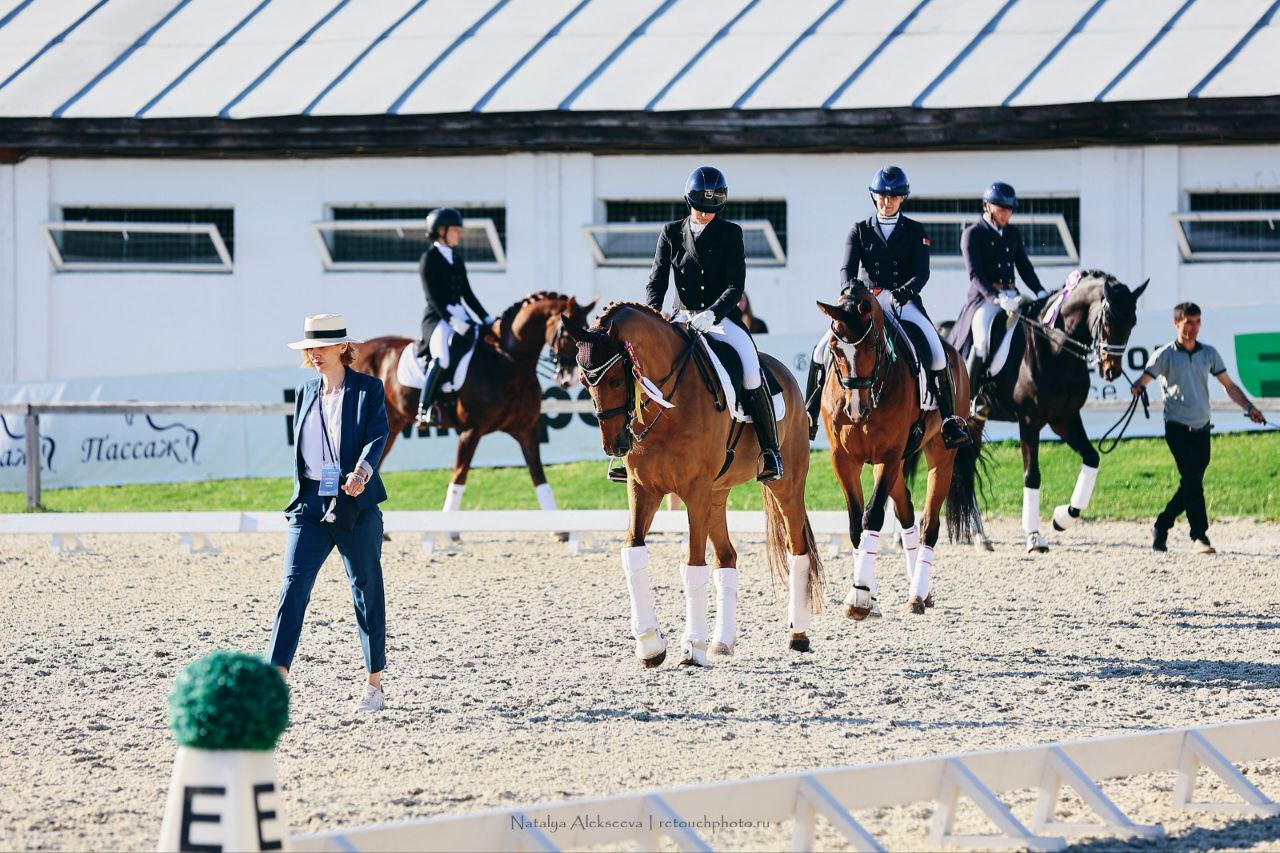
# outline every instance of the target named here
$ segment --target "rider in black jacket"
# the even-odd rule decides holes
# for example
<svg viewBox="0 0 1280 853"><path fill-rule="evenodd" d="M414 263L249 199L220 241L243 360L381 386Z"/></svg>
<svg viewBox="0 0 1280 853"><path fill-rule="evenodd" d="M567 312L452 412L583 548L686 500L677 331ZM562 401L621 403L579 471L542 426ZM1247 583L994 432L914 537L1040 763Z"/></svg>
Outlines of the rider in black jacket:
<svg viewBox="0 0 1280 853"><path fill-rule="evenodd" d="M945 352L937 331L924 309L920 294L928 280L930 241L922 225L900 213L902 202L909 195L910 187L905 173L900 167L892 166L878 171L869 187L877 213L853 226L846 239L845 258L842 268L842 294L848 294L858 283L875 294L886 314L891 313L899 321L910 322L922 331L930 346L918 355L927 371L942 420L942 436L947 447L958 447L970 441L965 422L955 414L954 387ZM811 433L816 433L817 411L820 406L822 368L830 332L815 350L806 397L809 402Z"/></svg>
<svg viewBox="0 0 1280 853"><path fill-rule="evenodd" d="M440 412L434 405L439 388L470 344L473 322L491 325L494 318L487 313L472 290L461 253L457 248L462 236L463 220L461 213L454 208L436 208L426 216L427 234L433 245L420 258L420 274L427 305L422 322L418 358L431 357L421 395L417 419L420 429L440 425Z"/></svg>
<svg viewBox="0 0 1280 853"><path fill-rule="evenodd" d="M742 324L742 314L738 304L745 287L745 249L741 227L717 215L727 202L727 183L720 170L705 166L695 169L687 181L685 199L691 208L689 217L666 224L660 233L646 291L648 305L661 312L673 269L675 281L675 307L689 325L701 333L714 335L731 344L738 355L743 367L744 408L752 418L761 449L758 479L761 483L779 479L784 474L772 401L763 380L758 354L748 332Z"/></svg>

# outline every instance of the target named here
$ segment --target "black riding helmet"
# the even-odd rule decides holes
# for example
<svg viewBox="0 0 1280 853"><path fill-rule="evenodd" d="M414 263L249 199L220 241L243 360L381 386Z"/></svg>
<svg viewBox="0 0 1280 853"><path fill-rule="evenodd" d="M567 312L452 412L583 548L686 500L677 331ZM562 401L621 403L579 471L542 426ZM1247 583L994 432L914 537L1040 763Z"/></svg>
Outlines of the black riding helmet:
<svg viewBox="0 0 1280 853"><path fill-rule="evenodd" d="M426 216L426 229L430 239L435 239L437 235L437 228L446 228L452 226L463 227L463 217L459 210L447 207L432 209Z"/></svg>
<svg viewBox="0 0 1280 853"><path fill-rule="evenodd" d="M717 213L721 211L727 202L727 182L722 172L714 167L700 166L691 173L686 183L685 200L693 208L702 212Z"/></svg>
<svg viewBox="0 0 1280 853"><path fill-rule="evenodd" d="M869 192L879 195L905 197L910 195L910 186L906 173L899 166L888 166L878 171L868 186Z"/></svg>
<svg viewBox="0 0 1280 853"><path fill-rule="evenodd" d="M1006 209L1017 210L1019 205L1014 188L1010 184L998 181L991 184L983 194L983 201Z"/></svg>

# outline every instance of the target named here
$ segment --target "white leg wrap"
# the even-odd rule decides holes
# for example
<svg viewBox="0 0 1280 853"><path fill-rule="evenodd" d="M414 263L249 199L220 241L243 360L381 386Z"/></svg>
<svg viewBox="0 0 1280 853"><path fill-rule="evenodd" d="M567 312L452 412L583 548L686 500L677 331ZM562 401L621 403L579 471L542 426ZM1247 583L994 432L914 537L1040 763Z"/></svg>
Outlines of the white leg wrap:
<svg viewBox="0 0 1280 853"><path fill-rule="evenodd" d="M549 483L543 483L535 488L535 493L540 509L544 511L555 511L557 507L553 492Z"/></svg>
<svg viewBox="0 0 1280 853"><path fill-rule="evenodd" d="M681 573L685 596L685 610L686 624L684 640L688 642L706 642L709 634L707 588L711 569L706 565L699 566L681 565Z"/></svg>
<svg viewBox="0 0 1280 853"><path fill-rule="evenodd" d="M1071 497L1070 506L1082 511L1088 508L1098 474L1098 468L1090 467L1082 465Z"/></svg>
<svg viewBox="0 0 1280 853"><path fill-rule="evenodd" d="M1029 534L1040 531L1040 489L1024 488L1022 514L1022 524L1025 532Z"/></svg>
<svg viewBox="0 0 1280 853"><path fill-rule="evenodd" d="M631 625L633 636L639 638L642 634L658 630L658 622L653 603L648 572L648 555L646 546L621 549L622 567L630 595L631 609Z"/></svg>
<svg viewBox="0 0 1280 853"><path fill-rule="evenodd" d="M934 549L928 546L922 546L919 552L919 558L916 565L910 588L910 596L918 597L922 599L926 598L929 593L931 573L935 557Z"/></svg>
<svg viewBox="0 0 1280 853"><path fill-rule="evenodd" d="M879 533L875 531L864 530L861 534L858 550L855 560L853 579L854 585L866 587L870 589L872 597L876 597L877 587L875 569L876 557L878 549Z"/></svg>
<svg viewBox="0 0 1280 853"><path fill-rule="evenodd" d="M902 540L905 557L906 575L909 584L912 582L919 555L919 530L915 523L910 527L902 530Z"/></svg>
<svg viewBox="0 0 1280 853"><path fill-rule="evenodd" d="M790 630L796 633L806 632L810 626L812 616L809 601L809 578L811 566L811 556L807 553L803 555L788 555L787 559L790 567L789 590L789 605L788 616Z"/></svg>
<svg viewBox="0 0 1280 853"><path fill-rule="evenodd" d="M443 511L450 512L459 510L464 492L466 487L465 484L450 484L447 489L445 499L443 506Z"/></svg>
<svg viewBox="0 0 1280 853"><path fill-rule="evenodd" d="M716 610L713 637L715 643L724 645L731 650L736 642L736 623L735 614L739 585L739 570L734 567L718 568L714 573L716 592Z"/></svg>

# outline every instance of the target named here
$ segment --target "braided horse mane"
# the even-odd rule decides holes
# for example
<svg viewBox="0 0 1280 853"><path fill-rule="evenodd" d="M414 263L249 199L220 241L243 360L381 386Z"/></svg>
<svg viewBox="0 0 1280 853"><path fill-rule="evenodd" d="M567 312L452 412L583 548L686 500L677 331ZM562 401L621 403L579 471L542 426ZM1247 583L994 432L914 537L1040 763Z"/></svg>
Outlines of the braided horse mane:
<svg viewBox="0 0 1280 853"><path fill-rule="evenodd" d="M612 315L618 311L625 308L635 309L643 313L647 313L664 322L668 322L667 318L660 312L654 309L649 304L633 301L619 300L608 303L601 311L593 327L597 329L603 328Z"/></svg>
<svg viewBox="0 0 1280 853"><path fill-rule="evenodd" d="M527 306L533 303L543 301L559 301L566 302L572 297L553 291L538 291L529 294L506 308L500 318L498 329L498 335L499 341L503 342L507 340L512 328L512 323L519 312Z"/></svg>

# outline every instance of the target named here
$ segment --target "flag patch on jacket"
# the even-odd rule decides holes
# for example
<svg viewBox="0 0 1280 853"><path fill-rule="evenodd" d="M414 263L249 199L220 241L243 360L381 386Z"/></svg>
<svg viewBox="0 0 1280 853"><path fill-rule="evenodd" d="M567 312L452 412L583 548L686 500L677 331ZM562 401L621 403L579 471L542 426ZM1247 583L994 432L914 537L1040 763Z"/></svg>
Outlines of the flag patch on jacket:
<svg viewBox="0 0 1280 853"><path fill-rule="evenodd" d="M930 238L926 237L922 238L923 245L927 246L931 246L931 242Z"/></svg>

